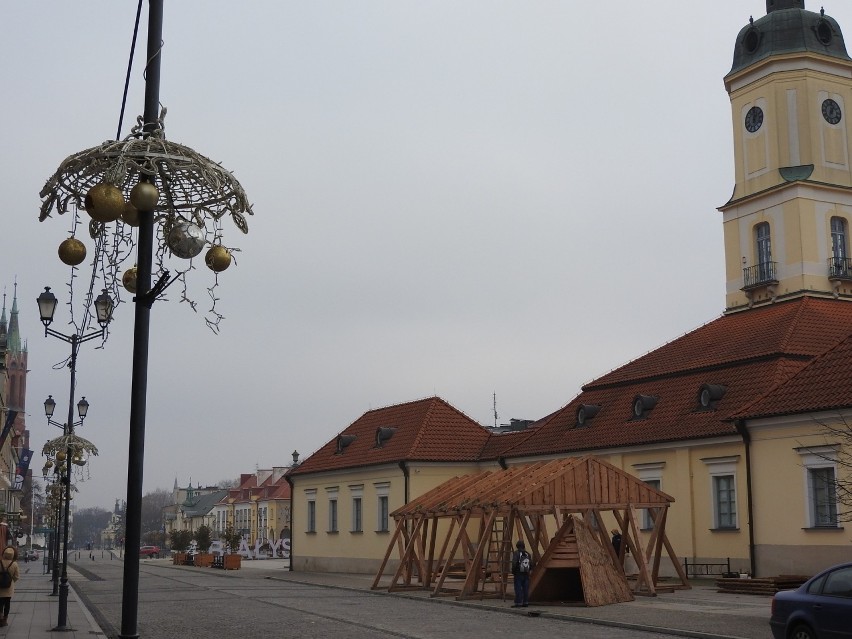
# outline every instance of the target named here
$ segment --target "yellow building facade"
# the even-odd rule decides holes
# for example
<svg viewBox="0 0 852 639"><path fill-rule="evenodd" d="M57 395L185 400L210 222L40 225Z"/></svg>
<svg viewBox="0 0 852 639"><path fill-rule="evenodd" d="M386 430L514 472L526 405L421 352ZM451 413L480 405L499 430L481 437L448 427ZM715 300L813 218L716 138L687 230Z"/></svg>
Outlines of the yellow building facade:
<svg viewBox="0 0 852 639"><path fill-rule="evenodd" d="M852 534L843 524L849 515L836 487L850 480L852 401L852 264L849 243L852 197L849 142L852 134L846 108L852 106L852 66L839 25L829 15L805 10L802 0L771 0L765 16L749 22L735 38L733 66L724 81L731 101L734 147L735 185L731 199L721 207L726 269L725 313L707 324L585 385L574 400L519 432L499 434L483 428L437 398L369 411L290 474L293 497L293 570L376 571L387 550L387 517L397 508L454 476L563 456L595 455L675 498L665 530L681 561L694 567L691 573L731 571L759 576L812 573L848 558Z"/></svg>

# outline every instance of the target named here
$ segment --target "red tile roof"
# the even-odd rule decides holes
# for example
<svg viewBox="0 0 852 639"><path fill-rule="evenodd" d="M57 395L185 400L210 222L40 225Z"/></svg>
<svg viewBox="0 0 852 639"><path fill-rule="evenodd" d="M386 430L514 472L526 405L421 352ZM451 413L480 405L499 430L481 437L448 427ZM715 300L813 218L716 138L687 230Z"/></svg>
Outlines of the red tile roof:
<svg viewBox="0 0 852 639"><path fill-rule="evenodd" d="M812 361L789 378L776 385L763 395L737 412L733 417L743 419L754 419L764 417L828 411L843 409L852 406L852 335L851 335Z"/></svg>
<svg viewBox="0 0 852 639"><path fill-rule="evenodd" d="M342 453L338 453L336 437L292 471L291 475L406 461L470 461L580 453L601 449L736 435L735 419L777 414L788 414L852 406L852 303L842 300L802 297L721 317L585 385L580 395L567 405L522 431L495 435L437 397L369 411L343 431L340 436L355 436ZM724 386L724 396L709 409L699 407L699 391L703 384ZM657 404L643 419L633 418L632 403L637 395L656 396ZM576 425L577 408L583 404L599 405L601 410L581 428ZM376 446L376 430L387 426L397 430L380 448Z"/></svg>
<svg viewBox="0 0 852 639"><path fill-rule="evenodd" d="M476 422L440 398L435 397L368 411L343 431L339 437L355 437L342 451L338 453L338 437L333 439L291 471L291 476L305 473L392 463L403 461L476 461L489 438L489 432ZM391 437L379 446L375 445L378 428L395 428Z"/></svg>
<svg viewBox="0 0 852 639"><path fill-rule="evenodd" d="M802 298L724 316L584 386L582 394L547 419L514 447L503 451L504 458L568 453L737 434L733 420L749 405L749 415L770 410L786 413L814 410L816 406L852 406L852 385L847 381L833 389L818 389L819 381L852 379L852 352L845 352L852 329L852 304L846 301L814 298ZM726 387L725 394L712 410L700 410L698 399L702 384L716 384ZM656 396L659 401L644 419L633 419L632 404L636 394ZM576 427L576 412L581 404L600 405L600 412L583 427ZM819 356L830 349L834 356ZM765 396L763 405L754 403ZM812 361L813 372L806 371Z"/></svg>

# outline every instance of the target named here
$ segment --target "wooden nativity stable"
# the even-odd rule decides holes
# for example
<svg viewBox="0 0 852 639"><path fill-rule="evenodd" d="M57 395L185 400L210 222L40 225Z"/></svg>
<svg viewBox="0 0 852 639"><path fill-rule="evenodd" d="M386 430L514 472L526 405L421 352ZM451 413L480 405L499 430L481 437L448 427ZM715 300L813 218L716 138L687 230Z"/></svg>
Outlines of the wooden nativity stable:
<svg viewBox="0 0 852 639"><path fill-rule="evenodd" d="M688 580L665 533L668 508L673 498L593 455L540 462L452 478L393 512L395 528L380 568L372 585L373 589L429 589L432 596L455 595L458 599L494 597L504 599L512 577L510 563L516 540L522 539L535 561L530 579L530 601L577 603L595 606L632 600L635 594L655 595L660 591L659 572L662 556L666 552L680 580L670 582L665 589L689 588ZM629 547L638 568L632 588L624 569L625 551ZM647 509L653 525L643 546L639 535L642 509ZM618 555L610 539L610 526L619 531L623 541ZM388 583L381 583L390 564L397 565ZM399 563L389 561L396 550Z"/></svg>

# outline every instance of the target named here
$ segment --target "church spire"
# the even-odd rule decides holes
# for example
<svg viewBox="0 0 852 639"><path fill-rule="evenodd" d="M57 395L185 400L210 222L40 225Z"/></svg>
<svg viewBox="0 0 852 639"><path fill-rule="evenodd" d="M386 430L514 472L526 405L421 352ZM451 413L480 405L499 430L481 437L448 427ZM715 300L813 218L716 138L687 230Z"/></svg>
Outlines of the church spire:
<svg viewBox="0 0 852 639"><path fill-rule="evenodd" d="M7 349L12 353L18 354L22 352L22 346L20 334L18 313L17 300L17 283L15 282L14 286L13 301L8 328L7 337ZM5 298L4 300L4 316L5 314Z"/></svg>

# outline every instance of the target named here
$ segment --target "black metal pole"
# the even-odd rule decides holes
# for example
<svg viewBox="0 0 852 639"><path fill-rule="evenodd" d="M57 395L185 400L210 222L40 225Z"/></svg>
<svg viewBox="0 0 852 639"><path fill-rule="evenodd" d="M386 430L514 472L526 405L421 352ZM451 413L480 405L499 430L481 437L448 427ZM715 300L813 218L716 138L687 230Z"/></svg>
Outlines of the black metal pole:
<svg viewBox="0 0 852 639"><path fill-rule="evenodd" d="M62 479L65 491L63 548L62 549L62 570L59 591L58 621L54 630L59 631L72 630L67 624L67 609L69 585L67 572L70 513L70 504L72 452L70 447L66 446L65 455L65 475ZM66 435L72 435L74 424L74 401L76 378L76 362L78 347L78 334L73 334L70 339L71 345L71 356L69 364L71 378L69 396L68 419L63 430Z"/></svg>
<svg viewBox="0 0 852 639"><path fill-rule="evenodd" d="M50 548L51 558L50 565L52 585L52 591L49 596L58 596L59 575L58 562L60 543L60 533L62 505L63 501L60 489L56 494L57 503L54 515L54 530ZM54 477L54 482L58 481L59 476L57 467Z"/></svg>
<svg viewBox="0 0 852 639"><path fill-rule="evenodd" d="M135 299L135 317L130 414L125 547L123 582L122 613L120 639L134 639L138 637L139 549L141 538L141 520L148 360L151 298L147 295L151 288L153 253L153 211L140 211L137 262L137 295ZM154 129L159 115L159 95L163 10L163 0L149 0L149 14L144 115L144 129L146 133Z"/></svg>

